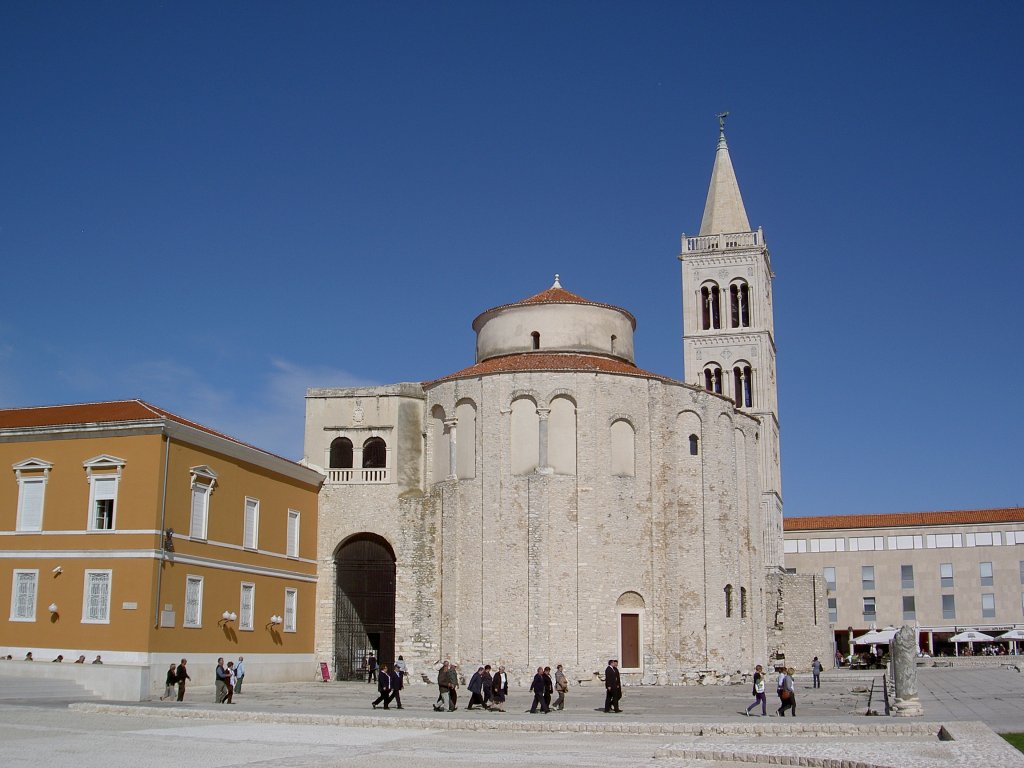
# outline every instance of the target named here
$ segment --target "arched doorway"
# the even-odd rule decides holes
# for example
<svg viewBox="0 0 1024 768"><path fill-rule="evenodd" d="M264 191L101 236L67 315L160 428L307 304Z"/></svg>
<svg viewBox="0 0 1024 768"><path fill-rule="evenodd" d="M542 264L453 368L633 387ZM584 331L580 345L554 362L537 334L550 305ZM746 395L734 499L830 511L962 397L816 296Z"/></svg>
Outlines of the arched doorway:
<svg viewBox="0 0 1024 768"><path fill-rule="evenodd" d="M396 559L391 547L382 537L371 533L361 533L349 538L338 547L335 554L336 578L335 673L338 679L357 679L365 674L363 667L363 659L371 653L378 659L389 663L394 660L395 630Z"/></svg>

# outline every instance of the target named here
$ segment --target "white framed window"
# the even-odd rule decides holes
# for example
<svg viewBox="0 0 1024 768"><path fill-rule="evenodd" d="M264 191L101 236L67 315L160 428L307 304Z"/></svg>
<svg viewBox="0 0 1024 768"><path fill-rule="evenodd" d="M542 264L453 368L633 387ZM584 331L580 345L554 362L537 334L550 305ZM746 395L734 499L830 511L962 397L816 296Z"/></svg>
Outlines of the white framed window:
<svg viewBox="0 0 1024 768"><path fill-rule="evenodd" d="M207 466L203 465L190 468L191 490L190 538L207 539L210 498L217 481L217 473Z"/></svg>
<svg viewBox="0 0 1024 768"><path fill-rule="evenodd" d="M982 618L995 618L996 614L995 599L994 593L984 593L981 595L982 613Z"/></svg>
<svg viewBox="0 0 1024 768"><path fill-rule="evenodd" d="M110 599L112 570L86 570L83 602L82 623L110 623Z"/></svg>
<svg viewBox="0 0 1024 768"><path fill-rule="evenodd" d="M285 594L284 605L283 628L285 632L296 632L297 597L297 589L293 588L285 588Z"/></svg>
<svg viewBox="0 0 1024 768"><path fill-rule="evenodd" d="M940 563L940 588L954 588L954 578L953 563Z"/></svg>
<svg viewBox="0 0 1024 768"><path fill-rule="evenodd" d="M36 621L36 608L38 585L38 569L14 569L13 574L10 621L32 622Z"/></svg>
<svg viewBox="0 0 1024 768"><path fill-rule="evenodd" d="M874 566L862 566L862 589L865 591L874 591L875 587L875 577Z"/></svg>
<svg viewBox="0 0 1024 768"><path fill-rule="evenodd" d="M202 611L204 578L200 576L188 575L186 579L185 600L185 607L183 627L200 628L202 624Z"/></svg>
<svg viewBox="0 0 1024 768"><path fill-rule="evenodd" d="M286 553L288 557L299 557L300 512L293 510L288 510L287 527L287 551Z"/></svg>
<svg viewBox="0 0 1024 768"><path fill-rule="evenodd" d="M251 631L254 627L254 615L255 583L241 583L240 606L238 624L239 630L244 630Z"/></svg>
<svg viewBox="0 0 1024 768"><path fill-rule="evenodd" d="M992 562L980 562L979 566L980 586L993 586L993 567Z"/></svg>
<svg viewBox="0 0 1024 768"><path fill-rule="evenodd" d="M256 550L258 546L259 508L259 500L249 497L245 498L243 531L243 548L247 549Z"/></svg>
<svg viewBox="0 0 1024 768"><path fill-rule="evenodd" d="M94 531L113 530L115 526L115 513L117 493L122 470L125 460L106 454L102 454L83 462L90 488L88 509L87 530Z"/></svg>
<svg viewBox="0 0 1024 768"><path fill-rule="evenodd" d="M827 566L823 568L823 575L826 582L826 588L831 591L836 591L836 568L833 566Z"/></svg>
<svg viewBox="0 0 1024 768"><path fill-rule="evenodd" d="M16 524L16 531L42 531L42 526L46 483L53 464L36 458L30 458L13 465L19 490Z"/></svg>

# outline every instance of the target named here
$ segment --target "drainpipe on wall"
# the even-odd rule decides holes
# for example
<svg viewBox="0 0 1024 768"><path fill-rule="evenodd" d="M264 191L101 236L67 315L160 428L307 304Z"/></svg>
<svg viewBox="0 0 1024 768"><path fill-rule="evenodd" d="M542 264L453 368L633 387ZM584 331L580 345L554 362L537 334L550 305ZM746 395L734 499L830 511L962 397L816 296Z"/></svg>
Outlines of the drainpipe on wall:
<svg viewBox="0 0 1024 768"><path fill-rule="evenodd" d="M155 604L154 629L158 629L160 624L161 596L162 576L163 566L166 559L166 550L163 545L166 533L165 521L166 515L166 502L168 475L170 437L165 432L164 437L165 456L164 461L160 517L160 529L158 543L160 554L158 562L158 568Z"/></svg>

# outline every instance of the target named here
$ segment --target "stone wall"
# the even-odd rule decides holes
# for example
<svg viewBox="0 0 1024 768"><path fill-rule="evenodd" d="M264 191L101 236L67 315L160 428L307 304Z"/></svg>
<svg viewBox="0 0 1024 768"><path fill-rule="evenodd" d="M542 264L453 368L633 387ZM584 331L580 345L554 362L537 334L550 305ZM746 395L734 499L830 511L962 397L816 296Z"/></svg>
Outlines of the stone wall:
<svg viewBox="0 0 1024 768"><path fill-rule="evenodd" d="M832 631L829 625L825 581L821 575L781 573L776 571L767 576L768 660L772 667L784 664L799 671L809 671L812 658L816 655L826 668L831 667L833 658Z"/></svg>

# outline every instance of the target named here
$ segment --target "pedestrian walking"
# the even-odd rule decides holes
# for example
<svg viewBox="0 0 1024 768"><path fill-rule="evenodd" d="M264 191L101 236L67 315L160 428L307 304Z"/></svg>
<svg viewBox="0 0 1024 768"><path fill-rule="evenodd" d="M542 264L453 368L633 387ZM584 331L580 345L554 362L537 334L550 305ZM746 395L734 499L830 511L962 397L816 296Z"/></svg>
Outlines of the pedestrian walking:
<svg viewBox="0 0 1024 768"><path fill-rule="evenodd" d="M161 701L169 699L173 696L175 685L177 681L176 666L174 663L170 663L168 672L166 674L164 695L160 697Z"/></svg>
<svg viewBox="0 0 1024 768"><path fill-rule="evenodd" d="M753 702L746 708L745 712L746 716L750 717L750 713L760 702L762 710L761 716L767 716L766 706L765 680L762 665L756 665L753 681L752 692L755 698Z"/></svg>
<svg viewBox="0 0 1024 768"><path fill-rule="evenodd" d="M397 667L393 665L389 673L391 685L391 698L395 703L397 709L403 709L400 693L404 685L404 679Z"/></svg>
<svg viewBox="0 0 1024 768"><path fill-rule="evenodd" d="M387 672L387 664L380 664L377 674L377 683L379 695L372 703L373 710L383 702L383 707L385 710L389 709L389 704L391 700L391 679Z"/></svg>
<svg viewBox="0 0 1024 768"><path fill-rule="evenodd" d="M244 679L245 673L244 656L240 656L234 666L235 683L234 692L237 693L241 693L242 684Z"/></svg>
<svg viewBox="0 0 1024 768"><path fill-rule="evenodd" d="M816 655L812 661L811 668L813 679L813 688L820 688L820 676L823 670L823 666Z"/></svg>
<svg viewBox="0 0 1024 768"><path fill-rule="evenodd" d="M233 696L236 684L236 679L234 665L233 661L227 661L226 670L228 676L226 681L227 687L227 695L224 703L233 704Z"/></svg>
<svg viewBox="0 0 1024 768"><path fill-rule="evenodd" d="M367 683L369 684L377 681L377 660L373 654L370 654L367 661Z"/></svg>
<svg viewBox="0 0 1024 768"><path fill-rule="evenodd" d="M544 690L544 709L545 713L550 712L550 707L554 686L551 674L551 668L547 665L543 672L545 689Z"/></svg>
<svg viewBox="0 0 1024 768"><path fill-rule="evenodd" d="M222 657L217 659L217 665L215 671L215 703L221 704L224 703L228 696L228 683L229 675L224 664L224 660Z"/></svg>
<svg viewBox="0 0 1024 768"><path fill-rule="evenodd" d="M501 712L505 712L504 706L508 692L508 677L503 665L500 665L497 671L492 678L492 698L494 703L493 710Z"/></svg>
<svg viewBox="0 0 1024 768"><path fill-rule="evenodd" d="M482 688L483 708L491 710L493 679L491 669L489 664L484 666L482 676L481 674Z"/></svg>
<svg viewBox="0 0 1024 768"><path fill-rule="evenodd" d="M537 713L538 705L541 705L541 713L548 713L548 708L545 702L545 695L546 685L543 667L538 667L529 690L534 694L533 702L529 712L533 714Z"/></svg>
<svg viewBox="0 0 1024 768"><path fill-rule="evenodd" d="M470 700L466 710L472 710L475 705L483 705L482 690L482 676L484 669L481 665L472 676L467 686L471 696Z"/></svg>
<svg viewBox="0 0 1024 768"><path fill-rule="evenodd" d="M783 675L779 691L779 696L781 705L777 712L780 717L784 717L786 709L791 709L791 716L796 717L796 705L795 684L792 676L794 672L793 668L788 668Z"/></svg>
<svg viewBox="0 0 1024 768"><path fill-rule="evenodd" d="M182 658L180 663L176 669L177 695L177 702L183 701L186 689L186 682L191 680L190 676L187 671L187 659Z"/></svg>
<svg viewBox="0 0 1024 768"><path fill-rule="evenodd" d="M617 713L621 712L619 704L622 695L621 682L617 659L610 659L605 670L605 677L606 697L604 707L604 712L607 713L613 711Z"/></svg>
<svg viewBox="0 0 1024 768"><path fill-rule="evenodd" d="M557 698L554 703L554 708L560 711L564 710L565 695L568 691L568 679L563 670L563 666L559 663L556 668L555 677L555 690L557 694Z"/></svg>

